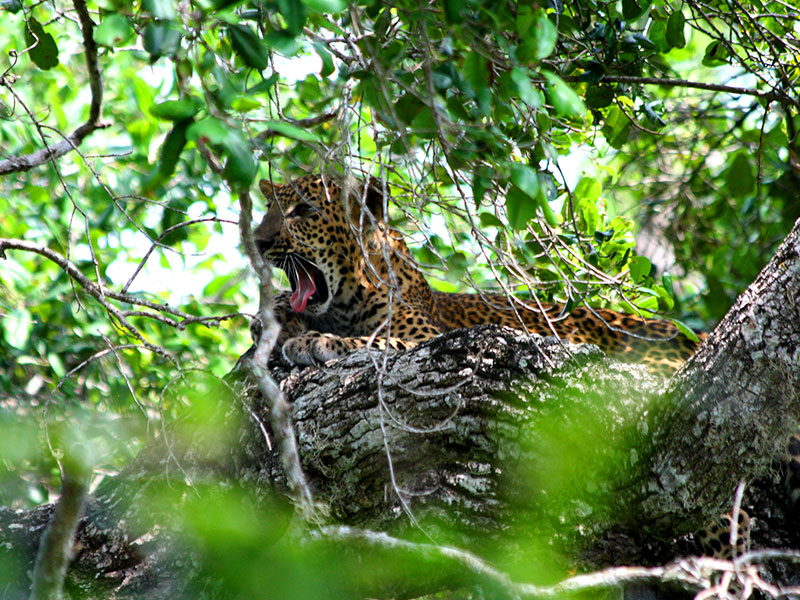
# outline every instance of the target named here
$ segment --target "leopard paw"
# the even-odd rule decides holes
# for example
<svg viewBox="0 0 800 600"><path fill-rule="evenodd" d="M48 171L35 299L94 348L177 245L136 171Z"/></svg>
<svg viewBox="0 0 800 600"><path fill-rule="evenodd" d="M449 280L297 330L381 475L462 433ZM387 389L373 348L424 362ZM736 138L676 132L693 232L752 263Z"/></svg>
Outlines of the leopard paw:
<svg viewBox="0 0 800 600"><path fill-rule="evenodd" d="M344 356L355 347L346 339L332 334L313 332L307 332L301 335L290 338L282 346L283 357L292 364L299 366L315 366Z"/></svg>

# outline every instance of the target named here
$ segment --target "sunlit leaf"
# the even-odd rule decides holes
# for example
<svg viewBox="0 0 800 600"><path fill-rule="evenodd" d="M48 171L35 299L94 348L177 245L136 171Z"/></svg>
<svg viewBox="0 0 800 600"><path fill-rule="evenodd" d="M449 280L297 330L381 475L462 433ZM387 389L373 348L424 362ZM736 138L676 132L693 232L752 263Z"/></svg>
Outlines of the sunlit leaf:
<svg viewBox="0 0 800 600"><path fill-rule="evenodd" d="M537 9L534 14L533 28L529 35L532 34L532 38L535 42L535 57L538 61L547 57L554 51L558 35L557 29L553 23L548 17L544 9Z"/></svg>
<svg viewBox="0 0 800 600"><path fill-rule="evenodd" d="M30 313L26 310L15 309L6 314L0 321L2 327L5 340L10 346L19 349L23 349L27 346L33 323Z"/></svg>
<svg viewBox="0 0 800 600"><path fill-rule="evenodd" d="M266 124L269 129L278 134L301 141L311 142L315 142L319 141L319 137L311 131L289 123L274 121L269 121Z"/></svg>
<svg viewBox="0 0 800 600"><path fill-rule="evenodd" d="M173 2L173 0L142 0L142 6L143 10L149 13L157 19L167 21L175 19L177 15Z"/></svg>
<svg viewBox="0 0 800 600"><path fill-rule="evenodd" d="M649 277L652 268L652 264L650 260L643 256L634 256L629 261L629 267L632 280L637 284L642 283Z"/></svg>
<svg viewBox="0 0 800 600"><path fill-rule="evenodd" d="M224 143L228 136L229 128L219 120L213 117L207 117L207 118L194 123L187 129L186 136L188 141L196 141L200 140L213 145L220 145Z"/></svg>
<svg viewBox="0 0 800 600"><path fill-rule="evenodd" d="M122 45L129 41L135 34L127 18L120 14L111 14L104 17L100 24L94 31L94 38L98 45L109 47L117 47Z"/></svg>
<svg viewBox="0 0 800 600"><path fill-rule="evenodd" d="M547 88L550 100L559 115L567 117L582 117L586 112L586 107L578 94L559 77L551 72L544 71L543 74L547 82Z"/></svg>
<svg viewBox="0 0 800 600"><path fill-rule="evenodd" d="M313 11L320 13L337 14L346 8L348 3L347 0L302 0L304 5Z"/></svg>
<svg viewBox="0 0 800 600"><path fill-rule="evenodd" d="M280 14L284 17L289 32L296 35L301 32L306 20L306 14L304 1L299 0L276 0Z"/></svg>
<svg viewBox="0 0 800 600"><path fill-rule="evenodd" d="M524 70L516 67L512 70L511 77L521 100L532 107L537 108L543 105L543 99L541 93L532 86L530 79L530 75Z"/></svg>
<svg viewBox="0 0 800 600"><path fill-rule="evenodd" d="M681 321L672 318L673 325L674 324L680 332L692 341L696 342L700 341L698 337L692 329Z"/></svg>
<svg viewBox="0 0 800 600"><path fill-rule="evenodd" d="M193 98L185 98L185 99L165 101L150 107L150 112L154 117L173 121L184 120L196 114L199 109L199 104L197 100Z"/></svg>

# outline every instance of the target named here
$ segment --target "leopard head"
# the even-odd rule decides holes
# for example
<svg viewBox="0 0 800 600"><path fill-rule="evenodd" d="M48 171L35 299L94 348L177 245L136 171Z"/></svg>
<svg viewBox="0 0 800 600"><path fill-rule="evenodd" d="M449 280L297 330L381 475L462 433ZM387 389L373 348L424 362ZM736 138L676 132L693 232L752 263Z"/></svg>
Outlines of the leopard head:
<svg viewBox="0 0 800 600"><path fill-rule="evenodd" d="M381 226L384 198L378 187L353 180L348 182L322 175L308 175L283 185L261 180L259 187L269 204L269 210L254 232L256 246L265 259L286 272L292 290L290 305L295 312L316 315L324 314L334 301L346 302L354 292L360 276L358 266L375 230Z"/></svg>

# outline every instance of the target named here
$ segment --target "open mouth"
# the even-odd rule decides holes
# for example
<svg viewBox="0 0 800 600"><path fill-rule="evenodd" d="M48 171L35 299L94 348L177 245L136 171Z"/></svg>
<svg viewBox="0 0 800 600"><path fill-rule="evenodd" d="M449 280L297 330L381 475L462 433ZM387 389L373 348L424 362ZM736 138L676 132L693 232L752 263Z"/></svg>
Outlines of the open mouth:
<svg viewBox="0 0 800 600"><path fill-rule="evenodd" d="M324 303L328 298L328 287L323 274L311 261L296 254L290 254L285 257L282 267L287 274L292 290L292 294L290 298L290 305L295 312L300 313L305 310L308 304Z"/></svg>

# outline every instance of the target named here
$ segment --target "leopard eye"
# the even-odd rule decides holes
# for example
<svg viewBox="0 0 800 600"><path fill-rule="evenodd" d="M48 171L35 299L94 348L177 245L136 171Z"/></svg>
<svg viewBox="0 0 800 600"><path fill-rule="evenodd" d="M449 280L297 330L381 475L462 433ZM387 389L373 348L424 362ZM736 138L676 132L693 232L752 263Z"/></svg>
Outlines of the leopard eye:
<svg viewBox="0 0 800 600"><path fill-rule="evenodd" d="M314 212L314 207L307 203L301 202L292 207L288 212L286 216L288 218L295 218L308 216Z"/></svg>

